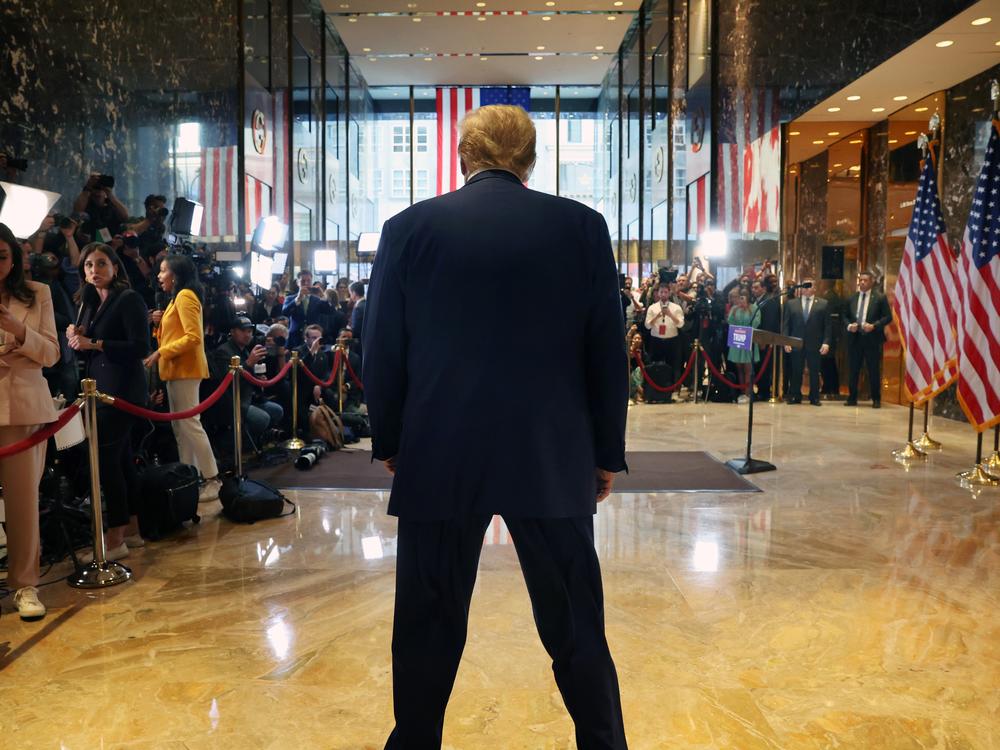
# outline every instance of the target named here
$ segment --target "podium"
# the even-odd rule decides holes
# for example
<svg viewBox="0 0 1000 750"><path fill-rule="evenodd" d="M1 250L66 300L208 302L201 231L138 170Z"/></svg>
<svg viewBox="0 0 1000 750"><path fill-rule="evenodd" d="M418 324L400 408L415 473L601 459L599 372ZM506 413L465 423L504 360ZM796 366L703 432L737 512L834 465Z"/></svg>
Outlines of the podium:
<svg viewBox="0 0 1000 750"><path fill-rule="evenodd" d="M803 342L801 338L790 337L760 329L738 326L730 326L729 344L738 348L747 349L752 353L754 345L780 347L786 346L796 349L802 348ZM752 356L751 356L750 380L751 386L746 390L749 401L746 457L729 460L725 463L735 471L742 475L776 470L776 466L766 461L752 458L752 440L754 396L752 383L755 377L755 370ZM773 352L772 357L776 356Z"/></svg>

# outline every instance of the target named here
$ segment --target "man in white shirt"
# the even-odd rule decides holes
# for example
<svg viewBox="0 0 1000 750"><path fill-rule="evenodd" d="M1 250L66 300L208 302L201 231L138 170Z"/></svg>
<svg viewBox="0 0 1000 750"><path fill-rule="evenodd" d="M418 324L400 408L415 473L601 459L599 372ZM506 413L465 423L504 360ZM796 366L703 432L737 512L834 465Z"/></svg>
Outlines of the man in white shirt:
<svg viewBox="0 0 1000 750"><path fill-rule="evenodd" d="M684 323L684 313L681 307L670 300L675 284L661 283L657 290L657 300L648 308L645 319L645 324L650 333L647 342L647 354L651 362L662 362L667 364L671 373L671 386L681 374L681 340L679 336L680 330Z"/></svg>

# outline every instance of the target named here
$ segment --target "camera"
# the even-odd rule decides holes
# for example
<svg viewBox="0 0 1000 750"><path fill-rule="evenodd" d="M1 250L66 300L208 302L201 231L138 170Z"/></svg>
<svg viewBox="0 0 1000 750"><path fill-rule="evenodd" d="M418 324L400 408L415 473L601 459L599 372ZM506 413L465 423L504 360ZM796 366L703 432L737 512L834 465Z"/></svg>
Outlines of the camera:
<svg viewBox="0 0 1000 750"><path fill-rule="evenodd" d="M5 157L7 168L23 172L28 170L28 163L26 159L22 159L14 158L12 154L8 153L1 154Z"/></svg>
<svg viewBox="0 0 1000 750"><path fill-rule="evenodd" d="M659 284L669 284L674 283L677 279L679 272L677 269L668 269L658 268Z"/></svg>
<svg viewBox="0 0 1000 750"><path fill-rule="evenodd" d="M328 450L325 442L321 440L314 440L301 449L294 463L295 468L302 470L309 470Z"/></svg>
<svg viewBox="0 0 1000 750"><path fill-rule="evenodd" d="M115 179L113 176L101 174L102 175L98 175L96 182L96 187L101 188L110 189L114 187L115 183Z"/></svg>

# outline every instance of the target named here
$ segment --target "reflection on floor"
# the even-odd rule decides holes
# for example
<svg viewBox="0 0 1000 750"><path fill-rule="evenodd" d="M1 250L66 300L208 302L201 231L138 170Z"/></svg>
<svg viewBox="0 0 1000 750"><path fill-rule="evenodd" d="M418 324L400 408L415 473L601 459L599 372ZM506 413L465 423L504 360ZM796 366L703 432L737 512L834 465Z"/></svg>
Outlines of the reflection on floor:
<svg viewBox="0 0 1000 750"><path fill-rule="evenodd" d="M975 445L970 429L938 420L931 430L946 450L908 471L891 461L890 450L903 444L906 412L901 408L851 409L827 403L824 408L765 406L758 410L758 456L776 463L779 471L753 477L765 492L751 495L618 495L601 506L597 525L606 586L608 633L619 671L631 748L998 748L1000 740L1000 490L974 496L953 484L953 473L969 466ZM22 624L5 604L0 626L0 732L7 748L269 748L380 749L391 724L389 653L395 522L383 514L386 498L376 493L327 493L299 492L297 517L239 527L208 513L199 528L131 555L136 581L103 594L83 594L60 583L41 590L53 611L41 624ZM534 631L526 594L507 532L498 522L488 531L465 656L446 723L446 746L463 750L573 748L572 730ZM710 450L723 459L740 454L744 440L745 406L639 405L630 412L630 450Z"/></svg>

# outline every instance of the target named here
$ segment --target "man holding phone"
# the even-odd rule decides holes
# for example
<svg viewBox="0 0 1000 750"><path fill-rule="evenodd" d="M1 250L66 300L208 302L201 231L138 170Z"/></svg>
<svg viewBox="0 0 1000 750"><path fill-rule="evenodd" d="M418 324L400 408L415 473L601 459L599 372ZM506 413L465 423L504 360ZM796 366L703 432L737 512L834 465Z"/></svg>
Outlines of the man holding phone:
<svg viewBox="0 0 1000 750"><path fill-rule="evenodd" d="M303 332L307 326L321 324L331 312L330 305L322 298L319 287L313 287L313 275L308 269L302 269L298 276L298 294L287 297L281 312L289 318L289 348L299 347L303 340Z"/></svg>

